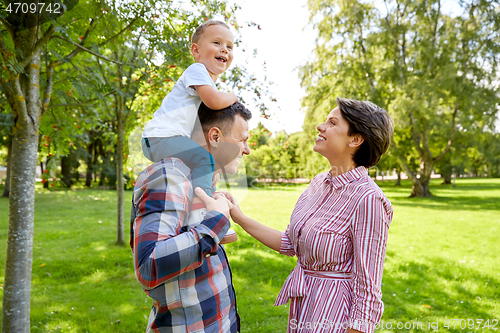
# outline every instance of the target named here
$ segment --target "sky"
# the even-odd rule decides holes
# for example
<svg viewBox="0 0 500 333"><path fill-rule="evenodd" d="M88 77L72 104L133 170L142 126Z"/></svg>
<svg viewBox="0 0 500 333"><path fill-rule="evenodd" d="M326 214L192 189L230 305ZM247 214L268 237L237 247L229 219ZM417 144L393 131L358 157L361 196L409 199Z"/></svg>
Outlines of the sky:
<svg viewBox="0 0 500 333"><path fill-rule="evenodd" d="M238 3L241 7L236 16L238 24L244 24L240 31L242 43L235 49L233 66L239 64L261 77L266 73L269 81L275 83L269 87L273 97L277 99L277 103L265 102L270 109L271 119L259 118L257 109L253 112L254 116L250 123L250 128L255 128L260 120L271 132L285 130L289 133L301 131L304 118L304 114L301 110L301 98L306 94L300 86L297 67L304 64L310 59L314 45L316 34L308 23L309 15L306 4L307 0L230 0L229 3ZM261 31L254 26L248 27L245 23L254 22L260 25ZM254 48L258 50L257 59L252 57ZM265 60L267 69L265 73L261 70Z"/></svg>
<svg viewBox="0 0 500 333"><path fill-rule="evenodd" d="M237 11L236 16L238 23L243 25L240 31L242 42L235 50L233 65L243 65L251 72L262 77L265 73L270 81L275 83L269 88L273 96L277 99L277 103L266 103L270 108L271 119L260 119L258 110L254 112L254 117L250 122L250 128L255 128L260 120L272 132L284 130L288 133L301 131L305 114L301 108L301 99L306 93L300 86L297 67L304 64L311 59L317 34L309 23L309 12L307 8L307 0L228 0L229 4L236 3L242 7ZM447 14L456 15L461 11L456 0L443 0L443 7ZM254 22L260 25L261 30L244 24L248 22ZM254 59L251 50L258 49L258 57ZM500 130L500 116L496 122L497 131ZM265 60L267 71L263 72L262 65ZM385 9L382 5L379 10L384 11Z"/></svg>

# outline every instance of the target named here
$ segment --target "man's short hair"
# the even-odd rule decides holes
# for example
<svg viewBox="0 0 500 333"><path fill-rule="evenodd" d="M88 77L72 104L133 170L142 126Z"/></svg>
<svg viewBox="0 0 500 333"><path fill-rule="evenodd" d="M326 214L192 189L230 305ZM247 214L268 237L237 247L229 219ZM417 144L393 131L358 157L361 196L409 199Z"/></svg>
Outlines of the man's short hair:
<svg viewBox="0 0 500 333"><path fill-rule="evenodd" d="M387 111L383 109L371 102L367 101L360 101L341 98L337 98L337 103L342 116L349 124L349 130L348 135L360 134L364 140L360 147L353 157L354 162L359 166L364 166L368 168L376 165L379 161L381 157L388 149L390 145L392 135L394 131L394 125Z"/></svg>
<svg viewBox="0 0 500 333"><path fill-rule="evenodd" d="M214 20L210 20L206 22L197 27L191 38L191 43L198 43L199 40L205 30L210 26L216 25L220 25L224 26L229 29L230 29L228 25L225 23L221 21Z"/></svg>
<svg viewBox="0 0 500 333"><path fill-rule="evenodd" d="M232 126L234 122L234 118L237 114L247 121L251 119L252 115L250 111L246 109L244 105L239 102L237 102L226 108L219 110L214 110L210 109L202 102L200 106L198 112L199 119L202 127L203 132L206 136L211 127L218 127L225 136L231 134Z"/></svg>

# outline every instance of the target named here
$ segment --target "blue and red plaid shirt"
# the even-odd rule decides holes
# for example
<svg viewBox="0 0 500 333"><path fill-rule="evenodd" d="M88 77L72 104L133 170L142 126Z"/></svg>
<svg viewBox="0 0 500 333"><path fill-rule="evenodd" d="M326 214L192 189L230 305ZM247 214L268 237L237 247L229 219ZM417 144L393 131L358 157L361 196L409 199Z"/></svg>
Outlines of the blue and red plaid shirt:
<svg viewBox="0 0 500 333"><path fill-rule="evenodd" d="M193 194L190 169L178 158L167 158L150 166L139 175L134 189L131 222L131 245L134 257L135 274L143 289L154 300L146 332L239 332L239 317L237 313L235 296L230 268L224 248L218 244L230 226L229 220L222 214L216 211L207 212L205 208L195 209L191 205Z"/></svg>

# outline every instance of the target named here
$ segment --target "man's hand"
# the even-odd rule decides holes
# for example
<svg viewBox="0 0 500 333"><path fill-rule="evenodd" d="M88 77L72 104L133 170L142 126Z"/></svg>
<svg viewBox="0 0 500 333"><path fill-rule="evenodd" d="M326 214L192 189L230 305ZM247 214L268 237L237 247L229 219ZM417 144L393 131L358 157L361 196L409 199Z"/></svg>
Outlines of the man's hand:
<svg viewBox="0 0 500 333"><path fill-rule="evenodd" d="M207 211L217 211L223 214L227 218L229 219L229 212L234 206L226 197L226 196L220 193L219 194L215 193L213 198L209 197L201 188L198 187L194 190L199 199L203 201L207 207Z"/></svg>

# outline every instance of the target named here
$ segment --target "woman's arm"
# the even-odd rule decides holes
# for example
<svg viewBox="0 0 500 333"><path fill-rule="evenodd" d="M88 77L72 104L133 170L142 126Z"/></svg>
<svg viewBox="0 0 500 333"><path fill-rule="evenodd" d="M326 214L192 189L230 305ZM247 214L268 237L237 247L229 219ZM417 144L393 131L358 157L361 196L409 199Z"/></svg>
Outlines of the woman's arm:
<svg viewBox="0 0 500 333"><path fill-rule="evenodd" d="M233 221L241 226L246 232L266 246L276 251L280 252L282 233L277 230L264 225L260 223L255 220L244 215L239 207L239 205L235 205L230 211Z"/></svg>
<svg viewBox="0 0 500 333"><path fill-rule="evenodd" d="M233 206L230 211L231 217L233 221L241 226L246 232L266 246L274 250L279 252L281 247L282 237L282 233L275 229L266 226L250 218L243 214L236 200L232 195L232 194L226 191L219 191L215 193L220 193L226 196L227 199L231 202Z"/></svg>

